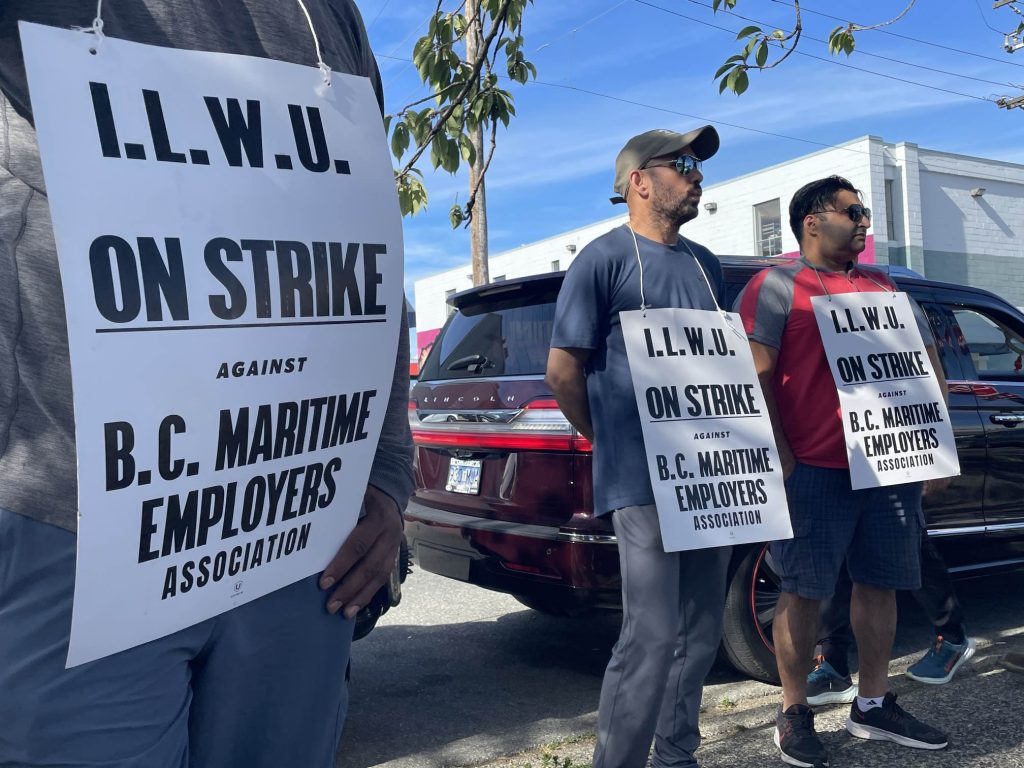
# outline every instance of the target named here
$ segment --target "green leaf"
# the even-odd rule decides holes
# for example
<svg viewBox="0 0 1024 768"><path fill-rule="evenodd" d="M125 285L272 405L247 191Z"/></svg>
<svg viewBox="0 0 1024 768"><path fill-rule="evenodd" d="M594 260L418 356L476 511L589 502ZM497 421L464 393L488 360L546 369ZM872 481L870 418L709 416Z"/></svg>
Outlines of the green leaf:
<svg viewBox="0 0 1024 768"><path fill-rule="evenodd" d="M729 78L723 77L720 82L719 87L719 93L722 94L726 89L729 85Z"/></svg>
<svg viewBox="0 0 1024 768"><path fill-rule="evenodd" d="M767 61L769 52L768 46L766 41L762 40L756 52L755 59L758 67L764 67Z"/></svg>
<svg viewBox="0 0 1024 768"><path fill-rule="evenodd" d="M476 150L469 136L465 134L460 134L458 138L460 148L463 159L471 166L476 163Z"/></svg>
<svg viewBox="0 0 1024 768"><path fill-rule="evenodd" d="M400 210L403 216L413 215L426 208L428 199L425 187L420 179L409 176L400 180L396 179L396 185L400 206Z"/></svg>
<svg viewBox="0 0 1024 768"><path fill-rule="evenodd" d="M394 116L392 115L386 115L383 120L384 124L385 131L385 135L388 135L390 132L390 126Z"/></svg>
<svg viewBox="0 0 1024 768"><path fill-rule="evenodd" d="M453 229L457 229L462 224L465 219L465 212L461 205L455 203L451 208L449 214L449 220Z"/></svg>
<svg viewBox="0 0 1024 768"><path fill-rule="evenodd" d="M744 63L748 59L751 53L754 49L758 42L759 38L755 36L749 39L743 50L743 57Z"/></svg>
<svg viewBox="0 0 1024 768"><path fill-rule="evenodd" d="M405 122L399 120L396 124L392 133L391 146L392 154L400 161L402 156L409 146L409 133Z"/></svg>
<svg viewBox="0 0 1024 768"><path fill-rule="evenodd" d="M745 27L738 32L736 36L737 40L756 34L761 34L761 27L754 25L750 25Z"/></svg>
<svg viewBox="0 0 1024 768"><path fill-rule="evenodd" d="M713 80L717 80L719 78L732 68L733 68L734 64L730 62L726 62L718 69L713 77Z"/></svg>
<svg viewBox="0 0 1024 768"><path fill-rule="evenodd" d="M746 70L741 69L737 71L739 73L732 87L734 92L738 95L740 95L747 90L749 83L749 79Z"/></svg>

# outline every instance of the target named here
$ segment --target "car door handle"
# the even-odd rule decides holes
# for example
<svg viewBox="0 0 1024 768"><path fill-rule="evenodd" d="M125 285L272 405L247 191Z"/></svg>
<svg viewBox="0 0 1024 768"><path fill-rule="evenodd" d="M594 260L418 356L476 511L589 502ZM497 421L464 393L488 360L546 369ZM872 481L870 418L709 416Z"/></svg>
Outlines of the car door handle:
<svg viewBox="0 0 1024 768"><path fill-rule="evenodd" d="M990 417L990 421L995 424L1013 428L1019 424L1024 423L1024 415L1020 414L992 414Z"/></svg>

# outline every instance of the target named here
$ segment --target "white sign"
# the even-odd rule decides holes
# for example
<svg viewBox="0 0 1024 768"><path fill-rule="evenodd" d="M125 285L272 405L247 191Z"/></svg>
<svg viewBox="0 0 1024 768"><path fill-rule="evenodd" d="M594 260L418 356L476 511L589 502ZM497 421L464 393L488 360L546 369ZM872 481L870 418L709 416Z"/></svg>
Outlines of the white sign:
<svg viewBox="0 0 1024 768"><path fill-rule="evenodd" d="M64 289L73 382L80 509L75 597L69 667L170 634L321 570L354 528L388 400L403 302L401 226L380 111L368 79L336 74L327 88L318 69L263 59L156 47L22 23L21 35Z"/></svg>
<svg viewBox="0 0 1024 768"><path fill-rule="evenodd" d="M689 309L660 309L619 313L642 427L650 475L666 552L791 538L792 534L781 467L768 413L739 316L708 311Z"/></svg>
<svg viewBox="0 0 1024 768"><path fill-rule="evenodd" d="M955 442L946 405L907 296L903 293L874 291L815 296L811 301L832 374L838 390L853 489L892 485L960 474Z"/></svg>

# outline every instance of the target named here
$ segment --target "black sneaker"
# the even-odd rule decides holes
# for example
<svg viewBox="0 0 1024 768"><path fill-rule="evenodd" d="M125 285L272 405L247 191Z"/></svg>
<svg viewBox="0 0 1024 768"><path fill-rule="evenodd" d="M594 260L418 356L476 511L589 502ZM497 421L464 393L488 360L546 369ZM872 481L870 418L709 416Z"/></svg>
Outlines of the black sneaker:
<svg viewBox="0 0 1024 768"><path fill-rule="evenodd" d="M856 702L852 703L850 716L845 724L849 733L858 738L884 740L913 748L933 750L944 749L949 743L946 735L934 728L921 722L905 711L896 702L897 695L889 691L885 696L881 706L872 708L865 712L861 712Z"/></svg>
<svg viewBox="0 0 1024 768"><path fill-rule="evenodd" d="M780 748L782 759L785 763L803 768L829 768L828 753L814 730L814 713L808 705L794 704L784 711L780 708L777 716L774 743Z"/></svg>

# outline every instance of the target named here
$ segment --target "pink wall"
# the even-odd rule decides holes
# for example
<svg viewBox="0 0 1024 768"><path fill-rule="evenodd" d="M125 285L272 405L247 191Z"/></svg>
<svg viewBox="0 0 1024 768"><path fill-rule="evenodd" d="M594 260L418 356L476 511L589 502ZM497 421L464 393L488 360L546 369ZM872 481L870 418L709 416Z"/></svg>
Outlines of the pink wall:
<svg viewBox="0 0 1024 768"><path fill-rule="evenodd" d="M419 352L428 344L433 342L440 332L440 328L417 332L416 345L416 356L418 357Z"/></svg>

